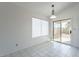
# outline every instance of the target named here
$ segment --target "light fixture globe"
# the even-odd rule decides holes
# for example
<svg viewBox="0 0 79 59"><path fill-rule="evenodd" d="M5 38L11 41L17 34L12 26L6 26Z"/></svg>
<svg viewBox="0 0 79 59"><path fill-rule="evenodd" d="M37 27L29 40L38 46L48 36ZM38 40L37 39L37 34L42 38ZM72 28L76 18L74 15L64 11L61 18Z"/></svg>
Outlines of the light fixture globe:
<svg viewBox="0 0 79 59"><path fill-rule="evenodd" d="M51 15L50 18L51 19L53 19L57 17L55 15Z"/></svg>

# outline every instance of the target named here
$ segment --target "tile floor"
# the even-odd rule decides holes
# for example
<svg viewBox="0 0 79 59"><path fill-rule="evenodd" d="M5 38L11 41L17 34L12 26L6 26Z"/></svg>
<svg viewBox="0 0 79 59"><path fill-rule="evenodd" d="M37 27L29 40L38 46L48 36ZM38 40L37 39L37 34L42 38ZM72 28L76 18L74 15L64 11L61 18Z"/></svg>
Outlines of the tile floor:
<svg viewBox="0 0 79 59"><path fill-rule="evenodd" d="M73 47L63 44L55 42L46 42L44 43L43 43L39 45L28 48L15 52L5 56L3 57L79 57L79 49L74 47Z"/></svg>

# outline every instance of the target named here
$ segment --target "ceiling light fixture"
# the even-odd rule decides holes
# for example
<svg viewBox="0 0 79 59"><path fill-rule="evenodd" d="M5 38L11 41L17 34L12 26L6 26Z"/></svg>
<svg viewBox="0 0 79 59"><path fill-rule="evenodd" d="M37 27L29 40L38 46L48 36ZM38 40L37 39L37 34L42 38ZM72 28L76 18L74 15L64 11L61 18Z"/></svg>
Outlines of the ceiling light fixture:
<svg viewBox="0 0 79 59"><path fill-rule="evenodd" d="M53 7L52 12L52 16L51 14L50 19L56 18L56 16L54 14L54 5L52 5L52 9Z"/></svg>

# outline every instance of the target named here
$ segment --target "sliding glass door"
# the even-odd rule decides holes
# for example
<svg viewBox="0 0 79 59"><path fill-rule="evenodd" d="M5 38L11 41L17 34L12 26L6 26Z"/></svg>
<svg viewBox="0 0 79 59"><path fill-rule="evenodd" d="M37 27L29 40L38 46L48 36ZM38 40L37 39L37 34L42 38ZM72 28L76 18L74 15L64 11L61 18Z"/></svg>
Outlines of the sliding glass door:
<svg viewBox="0 0 79 59"><path fill-rule="evenodd" d="M60 33L61 33L60 28L60 21L56 21L55 23L54 21L54 34L53 38L54 36L54 41L60 41L60 36L61 38Z"/></svg>
<svg viewBox="0 0 79 59"><path fill-rule="evenodd" d="M54 27L53 31L53 35L54 41L56 41L64 43L70 43L71 39L70 40L71 32L72 32L71 29L71 20L61 20L59 21L54 21L54 23L53 21L54 25L53 29Z"/></svg>
<svg viewBox="0 0 79 59"><path fill-rule="evenodd" d="M61 34L62 34L61 38L61 42L66 43L70 43L71 39L70 40L71 32L71 20L63 20L65 21L61 21L62 26L61 31L62 29Z"/></svg>

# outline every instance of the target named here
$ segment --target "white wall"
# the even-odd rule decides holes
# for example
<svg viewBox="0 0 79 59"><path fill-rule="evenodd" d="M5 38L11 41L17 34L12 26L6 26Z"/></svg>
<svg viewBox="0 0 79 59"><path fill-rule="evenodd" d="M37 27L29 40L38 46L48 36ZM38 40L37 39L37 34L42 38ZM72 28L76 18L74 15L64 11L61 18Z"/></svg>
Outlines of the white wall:
<svg viewBox="0 0 79 59"><path fill-rule="evenodd" d="M59 15L57 15L57 19L54 20L59 20L63 19L72 18L71 20L72 26L72 31L71 40L71 44L76 47L79 47L79 4L75 5L74 5L66 9L65 8L62 12L61 11Z"/></svg>
<svg viewBox="0 0 79 59"><path fill-rule="evenodd" d="M38 18L48 20L45 18L40 16L39 13L37 14L34 13L34 14L28 11L26 11L28 10L24 8L16 5L13 3L0 3L0 56L2 56L13 52L18 50L32 46L38 44L49 40L48 37L49 36L45 36L37 38L32 38L32 17L37 17ZM18 46L15 45L18 44Z"/></svg>

